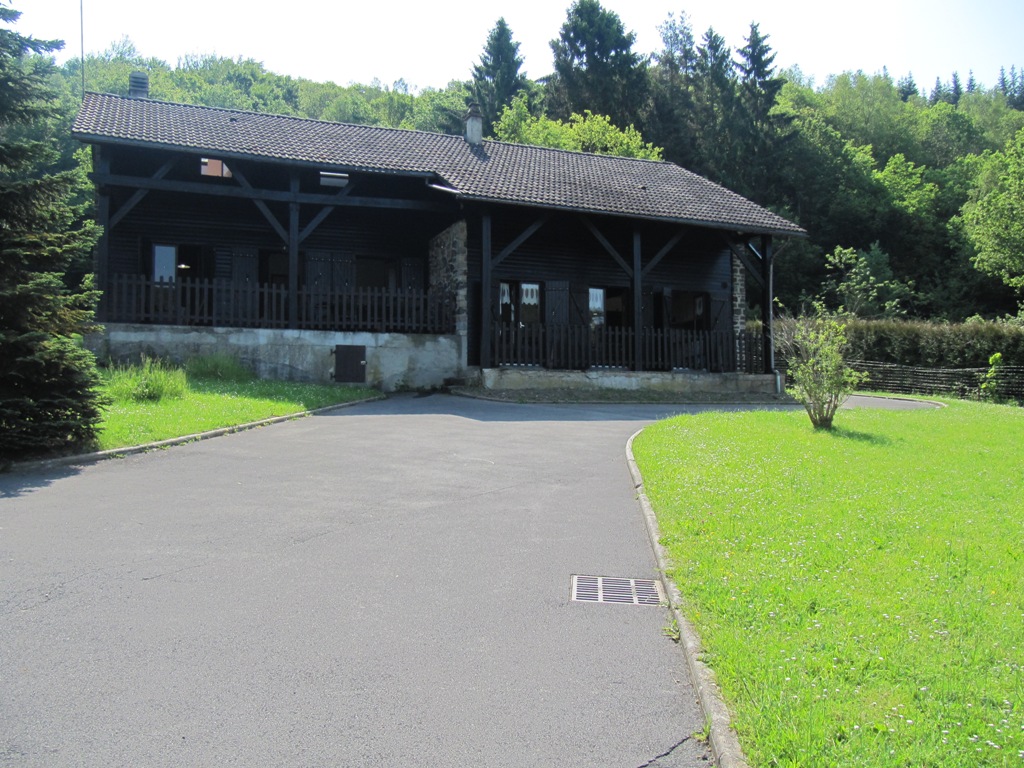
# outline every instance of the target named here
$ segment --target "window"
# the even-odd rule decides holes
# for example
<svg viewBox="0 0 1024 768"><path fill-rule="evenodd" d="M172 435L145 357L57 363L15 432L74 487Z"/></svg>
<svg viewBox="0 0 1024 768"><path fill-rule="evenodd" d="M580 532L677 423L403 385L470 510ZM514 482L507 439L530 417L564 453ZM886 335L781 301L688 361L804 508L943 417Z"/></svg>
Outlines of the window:
<svg viewBox="0 0 1024 768"><path fill-rule="evenodd" d="M540 302L540 285L536 283L522 283L520 286L520 322L523 324L536 324L542 322Z"/></svg>
<svg viewBox="0 0 1024 768"><path fill-rule="evenodd" d="M595 329L604 326L606 322L605 301L605 290L602 288L589 288L589 308L590 328Z"/></svg>
<svg viewBox="0 0 1024 768"><path fill-rule="evenodd" d="M201 175L206 176L225 178L232 178L232 173L226 164L222 161L218 159L208 158L201 158L200 162L201 166L200 171Z"/></svg>
<svg viewBox="0 0 1024 768"><path fill-rule="evenodd" d="M175 280L177 269L177 248L173 245L153 244L152 278L156 283L161 281L170 283Z"/></svg>
<svg viewBox="0 0 1024 768"><path fill-rule="evenodd" d="M541 287L539 283L529 283L501 282L499 288L499 316L502 323L521 326L528 324L538 324L542 322L541 307Z"/></svg>
<svg viewBox="0 0 1024 768"><path fill-rule="evenodd" d="M708 330L710 315L709 308L709 298L706 293L672 290L671 295L671 302L669 306L669 315L670 327L694 330Z"/></svg>
<svg viewBox="0 0 1024 768"><path fill-rule="evenodd" d="M349 174L343 173L322 171L319 173L320 179L320 185L325 186L344 188L349 184Z"/></svg>

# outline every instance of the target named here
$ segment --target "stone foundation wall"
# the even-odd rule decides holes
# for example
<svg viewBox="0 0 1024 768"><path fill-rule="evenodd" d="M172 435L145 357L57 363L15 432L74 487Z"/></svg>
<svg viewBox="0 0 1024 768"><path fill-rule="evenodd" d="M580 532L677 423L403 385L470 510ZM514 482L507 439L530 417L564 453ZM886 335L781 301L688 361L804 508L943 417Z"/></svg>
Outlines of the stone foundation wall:
<svg viewBox="0 0 1024 768"><path fill-rule="evenodd" d="M334 362L333 350L336 345L366 346L366 384L386 392L408 389L428 389L442 386L448 378L465 377L465 337L457 335L433 335L264 329L210 328L124 324L111 323L100 333L87 336L86 344L100 360L137 361L143 355L157 356L180 363L191 357L224 353L237 358L261 378L283 380L333 382Z"/></svg>
<svg viewBox="0 0 1024 768"><path fill-rule="evenodd" d="M606 369L582 371L560 371L540 369L510 367L481 370L482 384L487 389L572 389L576 390L597 389L671 392L681 394L760 394L769 395L776 393L776 381L774 375L753 375L734 373L646 372L620 371Z"/></svg>

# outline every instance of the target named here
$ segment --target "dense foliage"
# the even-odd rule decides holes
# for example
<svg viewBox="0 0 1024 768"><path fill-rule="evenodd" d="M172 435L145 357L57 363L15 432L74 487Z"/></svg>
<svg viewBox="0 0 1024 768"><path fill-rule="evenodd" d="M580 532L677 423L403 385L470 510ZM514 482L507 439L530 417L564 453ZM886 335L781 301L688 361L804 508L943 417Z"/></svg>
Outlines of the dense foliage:
<svg viewBox="0 0 1024 768"><path fill-rule="evenodd" d="M95 241L95 226L82 221L73 204L73 193L82 180L73 170L51 172L58 156L50 139L62 123L45 84L54 67L47 55L59 44L25 37L8 28L21 14L0 4L0 84L0 461L74 446L93 439L99 422L101 399L95 389L98 379L93 356L74 340L91 327L97 295L88 278L76 286L65 282L85 258Z"/></svg>
<svg viewBox="0 0 1024 768"><path fill-rule="evenodd" d="M1024 326L1015 323L971 321L963 323L940 323L916 321L874 320L852 320L846 325L851 357L855 359L926 368L979 368L987 366L992 355L1000 353L1005 364L1024 367Z"/></svg>

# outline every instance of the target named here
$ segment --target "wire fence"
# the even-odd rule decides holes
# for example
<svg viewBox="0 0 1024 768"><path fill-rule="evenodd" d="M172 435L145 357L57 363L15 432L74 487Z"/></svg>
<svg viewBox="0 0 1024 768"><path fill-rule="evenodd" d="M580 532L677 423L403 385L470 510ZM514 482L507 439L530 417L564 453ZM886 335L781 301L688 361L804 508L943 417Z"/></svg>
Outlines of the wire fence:
<svg viewBox="0 0 1024 768"><path fill-rule="evenodd" d="M892 393L913 394L947 394L962 398L976 398L982 395L982 383L986 382L990 368L940 369L924 368L866 361L855 361L850 363L852 369L869 374L869 378L860 388L866 390L879 390ZM990 391L996 398L1024 402L1024 366L998 366L991 378Z"/></svg>

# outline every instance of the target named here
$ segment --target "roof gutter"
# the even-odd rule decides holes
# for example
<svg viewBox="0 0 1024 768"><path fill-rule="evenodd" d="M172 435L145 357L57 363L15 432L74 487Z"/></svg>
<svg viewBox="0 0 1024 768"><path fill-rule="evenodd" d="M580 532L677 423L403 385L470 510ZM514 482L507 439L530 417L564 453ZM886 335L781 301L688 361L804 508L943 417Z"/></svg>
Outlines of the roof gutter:
<svg viewBox="0 0 1024 768"><path fill-rule="evenodd" d="M463 194L460 190L450 187L434 183L432 183L428 180L426 184L428 188L462 197Z"/></svg>

